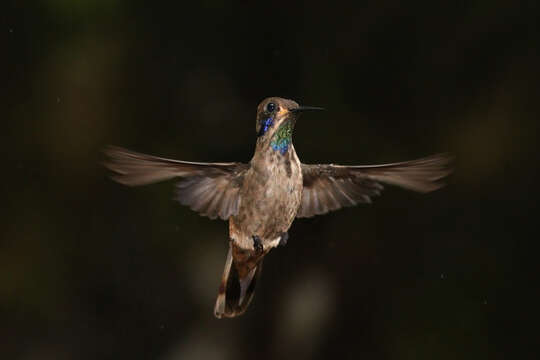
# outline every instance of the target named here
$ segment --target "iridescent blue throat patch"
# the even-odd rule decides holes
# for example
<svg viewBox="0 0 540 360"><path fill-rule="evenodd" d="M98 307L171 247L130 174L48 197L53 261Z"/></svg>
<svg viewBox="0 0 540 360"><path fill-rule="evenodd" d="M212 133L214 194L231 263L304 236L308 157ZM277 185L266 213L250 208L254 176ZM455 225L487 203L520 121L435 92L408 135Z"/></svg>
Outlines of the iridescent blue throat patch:
<svg viewBox="0 0 540 360"><path fill-rule="evenodd" d="M259 137L265 134L268 130L273 124L273 118L269 117L270 118L267 118L262 122L260 130L258 136Z"/></svg>

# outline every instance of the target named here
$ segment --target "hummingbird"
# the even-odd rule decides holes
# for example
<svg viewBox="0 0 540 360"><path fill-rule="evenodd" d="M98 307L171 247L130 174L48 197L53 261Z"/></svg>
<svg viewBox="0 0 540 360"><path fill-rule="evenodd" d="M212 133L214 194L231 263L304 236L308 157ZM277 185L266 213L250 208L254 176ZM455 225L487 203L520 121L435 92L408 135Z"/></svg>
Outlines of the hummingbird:
<svg viewBox="0 0 540 360"><path fill-rule="evenodd" d="M104 149L108 159L104 165L113 172L112 179L124 185L137 186L176 178L176 200L202 215L214 219L218 218L229 221L229 247L214 309L216 318L231 318L243 314L253 298L256 283L261 273L264 257L275 247L285 245L289 239L288 231L295 218L306 218L363 203L370 203L372 197L380 195L384 183L423 193L434 191L445 185L441 180L450 173L451 156L443 153L409 161L375 165L351 166L328 164L304 164L299 160L292 141L293 131L301 113L324 109L319 107L301 106L295 101L277 97L268 97L258 105L256 119L256 142L254 154L249 163L230 162L220 163L188 162L147 155L112 146Z"/></svg>

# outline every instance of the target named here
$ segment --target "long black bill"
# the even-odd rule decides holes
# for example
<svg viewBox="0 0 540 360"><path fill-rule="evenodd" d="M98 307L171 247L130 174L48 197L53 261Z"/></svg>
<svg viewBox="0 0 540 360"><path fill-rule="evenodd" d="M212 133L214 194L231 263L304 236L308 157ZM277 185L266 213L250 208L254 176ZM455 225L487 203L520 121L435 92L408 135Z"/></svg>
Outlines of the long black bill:
<svg viewBox="0 0 540 360"><path fill-rule="evenodd" d="M325 109L321 107L305 106L299 106L298 108L290 109L291 112L296 113L307 111L321 111L325 110Z"/></svg>

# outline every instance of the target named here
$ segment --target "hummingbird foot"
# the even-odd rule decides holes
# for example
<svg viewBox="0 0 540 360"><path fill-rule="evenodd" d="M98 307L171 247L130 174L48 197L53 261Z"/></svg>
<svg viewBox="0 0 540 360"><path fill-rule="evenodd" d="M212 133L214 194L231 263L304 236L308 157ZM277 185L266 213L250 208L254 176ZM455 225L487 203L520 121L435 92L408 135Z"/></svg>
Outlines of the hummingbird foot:
<svg viewBox="0 0 540 360"><path fill-rule="evenodd" d="M259 236L255 235L252 236L253 242L253 246L256 253L261 254L264 250L264 248Z"/></svg>
<svg viewBox="0 0 540 360"><path fill-rule="evenodd" d="M278 246L280 246L282 247L286 245L288 241L289 237L288 232L285 232L281 234L280 239Z"/></svg>

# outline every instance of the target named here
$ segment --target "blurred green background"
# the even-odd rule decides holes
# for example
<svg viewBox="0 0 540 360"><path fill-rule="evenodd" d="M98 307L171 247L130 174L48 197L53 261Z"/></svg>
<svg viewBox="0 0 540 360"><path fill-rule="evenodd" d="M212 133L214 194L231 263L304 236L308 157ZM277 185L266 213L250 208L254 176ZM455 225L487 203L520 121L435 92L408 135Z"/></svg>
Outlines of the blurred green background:
<svg viewBox="0 0 540 360"><path fill-rule="evenodd" d="M364 1L342 4L201 1L196 3L111 0L46 0L21 2L5 1L0 16L2 47L0 92L3 166L0 259L0 358L5 359L369 359L530 359L538 349L536 231L537 200L540 67L537 1ZM295 221L289 244L270 253L253 302L245 315L232 321L213 318L213 307L227 251L227 223L201 217L173 201L173 182L141 188L126 188L110 181L101 165L103 145L112 144L151 154L193 161L249 161L255 144L255 106L266 96L280 96L329 109L323 113L304 115L297 124L294 140L299 157L306 163L365 164L406 160L446 150L457 155L456 170L445 189L425 196L389 187L373 204L347 209L323 216Z"/></svg>

